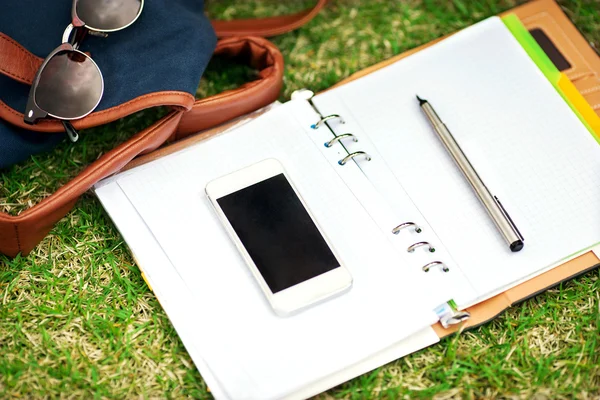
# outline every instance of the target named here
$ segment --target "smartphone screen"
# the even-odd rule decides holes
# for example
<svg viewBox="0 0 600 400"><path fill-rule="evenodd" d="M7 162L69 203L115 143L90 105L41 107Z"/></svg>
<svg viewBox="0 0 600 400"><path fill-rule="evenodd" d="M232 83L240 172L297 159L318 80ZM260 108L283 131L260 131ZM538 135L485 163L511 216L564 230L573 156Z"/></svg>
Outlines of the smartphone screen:
<svg viewBox="0 0 600 400"><path fill-rule="evenodd" d="M284 174L280 174L217 199L219 205L272 292L276 293L339 267L340 263L333 253Z"/></svg>

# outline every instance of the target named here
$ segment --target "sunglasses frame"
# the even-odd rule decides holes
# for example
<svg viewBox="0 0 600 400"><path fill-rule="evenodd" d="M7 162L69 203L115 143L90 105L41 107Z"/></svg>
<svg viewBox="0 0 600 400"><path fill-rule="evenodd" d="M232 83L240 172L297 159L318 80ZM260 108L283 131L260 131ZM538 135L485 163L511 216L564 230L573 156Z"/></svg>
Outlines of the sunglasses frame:
<svg viewBox="0 0 600 400"><path fill-rule="evenodd" d="M135 17L130 23L125 26L115 29L110 30L95 28L86 24L77 14L77 5L80 0L73 0L72 13L71 11L72 17L72 25L76 28L85 28L89 30L94 32L107 33L119 31L128 27L137 21L137 20L141 14L144 7L145 0L140 0L141 5L139 11Z"/></svg>
<svg viewBox="0 0 600 400"><path fill-rule="evenodd" d="M72 44L67 42L62 44L51 52L46 58L38 70L32 83L28 98L28 100L24 117L24 122L30 124L34 124L40 119L46 118L49 116L61 120L67 120L65 121L80 119L90 114L98 105L103 97L104 89L104 79L100 69L93 59L86 54L74 48ZM63 52L76 53L80 56L82 56L93 63L99 73L102 86L101 92L98 101L90 111L80 116L69 118L54 115L40 108L35 100L35 96L42 72L52 58L58 54Z"/></svg>
<svg viewBox="0 0 600 400"><path fill-rule="evenodd" d="M104 79L101 70L92 58L78 49L80 43L88 32L100 36L107 36L106 34L112 32L119 31L128 27L138 20L144 7L145 0L140 0L140 8L137 14L129 24L112 30L100 29L88 25L77 15L77 5L80 0L73 0L73 3L71 12L72 22L63 33L62 44L56 48L47 56L38 70L35 76L30 89L24 118L24 122L31 125L35 124L38 120L50 117L56 118L62 122L68 135L72 141L76 141L78 137L78 133L68 121L73 120L80 119L92 113L100 103L104 93ZM67 118L55 115L40 108L35 100L35 96L42 72L52 58L58 54L63 52L76 53L81 56L92 62L99 74L102 87L98 101L87 113L76 117Z"/></svg>

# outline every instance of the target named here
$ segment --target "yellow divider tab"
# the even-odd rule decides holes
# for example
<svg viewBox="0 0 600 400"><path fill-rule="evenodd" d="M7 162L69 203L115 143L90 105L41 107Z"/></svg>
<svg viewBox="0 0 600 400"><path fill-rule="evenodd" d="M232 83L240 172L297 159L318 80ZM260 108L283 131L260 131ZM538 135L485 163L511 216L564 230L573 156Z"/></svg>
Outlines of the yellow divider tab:
<svg viewBox="0 0 600 400"><path fill-rule="evenodd" d="M570 80L563 72L562 72L558 82L558 86L563 95L567 98L574 112L579 116L582 121L588 125L588 129L592 131L596 140L600 143L600 117L589 104Z"/></svg>
<svg viewBox="0 0 600 400"><path fill-rule="evenodd" d="M502 18L503 22L540 70L547 78L568 105L589 131L599 144L600 142L600 118L572 83L566 75L558 70L547 55L515 14L509 14Z"/></svg>

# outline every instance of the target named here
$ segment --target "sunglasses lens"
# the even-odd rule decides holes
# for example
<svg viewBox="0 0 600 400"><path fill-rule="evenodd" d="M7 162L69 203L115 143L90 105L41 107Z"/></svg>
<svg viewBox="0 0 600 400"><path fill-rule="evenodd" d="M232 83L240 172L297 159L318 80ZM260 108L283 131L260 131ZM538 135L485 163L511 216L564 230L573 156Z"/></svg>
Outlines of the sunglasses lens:
<svg viewBox="0 0 600 400"><path fill-rule="evenodd" d="M35 101L40 108L55 117L65 119L74 119L83 117L95 109L101 99L103 91L103 78L96 64L86 54L76 51L65 51L55 55L50 59L41 72L39 81L35 91Z"/></svg>
<svg viewBox="0 0 600 400"><path fill-rule="evenodd" d="M76 11L78 16L85 24L89 29L104 31L110 31L122 29L126 27L135 21L139 15L142 8L142 0L78 0L76 7Z"/></svg>

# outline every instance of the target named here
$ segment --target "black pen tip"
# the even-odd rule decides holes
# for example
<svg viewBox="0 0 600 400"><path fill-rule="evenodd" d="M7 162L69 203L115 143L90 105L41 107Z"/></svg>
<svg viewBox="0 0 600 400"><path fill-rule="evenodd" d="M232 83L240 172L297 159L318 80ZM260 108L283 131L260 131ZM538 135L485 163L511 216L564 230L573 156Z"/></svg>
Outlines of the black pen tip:
<svg viewBox="0 0 600 400"><path fill-rule="evenodd" d="M524 245L524 244L523 240L518 240L510 244L510 250L513 252L517 252L523 249Z"/></svg>
<svg viewBox="0 0 600 400"><path fill-rule="evenodd" d="M417 94L416 97L418 100L421 106L427 102L427 100L420 98Z"/></svg>

